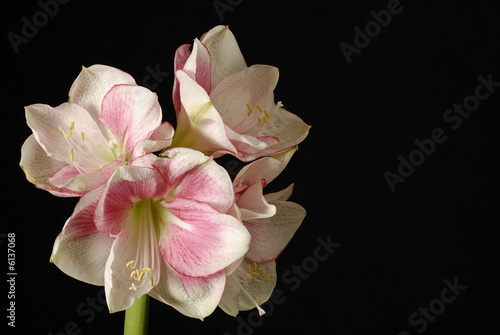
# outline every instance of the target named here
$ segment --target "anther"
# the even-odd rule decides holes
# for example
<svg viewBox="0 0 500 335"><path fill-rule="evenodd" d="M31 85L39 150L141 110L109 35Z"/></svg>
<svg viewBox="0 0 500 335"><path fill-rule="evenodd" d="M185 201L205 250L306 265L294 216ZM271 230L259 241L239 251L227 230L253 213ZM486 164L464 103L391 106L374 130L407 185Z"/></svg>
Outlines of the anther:
<svg viewBox="0 0 500 335"><path fill-rule="evenodd" d="M257 269L257 263L255 262L253 262L253 270L256 271Z"/></svg>
<svg viewBox="0 0 500 335"><path fill-rule="evenodd" d="M268 112L266 111L268 110L264 110L264 113L267 118L269 118L270 117Z"/></svg>
<svg viewBox="0 0 500 335"><path fill-rule="evenodd" d="M268 273L265 279L265 282L268 282L269 281L271 277L271 273Z"/></svg>
<svg viewBox="0 0 500 335"><path fill-rule="evenodd" d="M72 134L72 132L69 132L65 134L64 137L65 139L69 138Z"/></svg>
<svg viewBox="0 0 500 335"><path fill-rule="evenodd" d="M62 131L64 130L64 129L61 125L58 129Z"/></svg>
<svg viewBox="0 0 500 335"><path fill-rule="evenodd" d="M260 105L256 105L259 111L259 112L264 113L264 111Z"/></svg>
<svg viewBox="0 0 500 335"><path fill-rule="evenodd" d="M251 273L251 265L249 264L247 264L247 273Z"/></svg>
<svg viewBox="0 0 500 335"><path fill-rule="evenodd" d="M155 286L154 285L153 277L150 277L149 280L151 286Z"/></svg>
<svg viewBox="0 0 500 335"><path fill-rule="evenodd" d="M80 135L82 141L86 140L85 139L84 134L82 131Z"/></svg>
<svg viewBox="0 0 500 335"><path fill-rule="evenodd" d="M260 117L258 117L258 121L260 125L264 125L264 123Z"/></svg>
<svg viewBox="0 0 500 335"><path fill-rule="evenodd" d="M74 128L75 122L71 122L70 126L70 130L73 130Z"/></svg>
<svg viewBox="0 0 500 335"><path fill-rule="evenodd" d="M264 115L263 119L265 123L268 123L268 117Z"/></svg>
<svg viewBox="0 0 500 335"><path fill-rule="evenodd" d="M135 262L135 260L132 260L126 263L126 267L128 268L132 266L133 266L133 265Z"/></svg>
<svg viewBox="0 0 500 335"><path fill-rule="evenodd" d="M153 270L154 269L148 268L143 268L143 271L152 272Z"/></svg>
<svg viewBox="0 0 500 335"><path fill-rule="evenodd" d="M253 111L253 110L250 105L251 104L246 104L247 108L248 108L248 112L247 115L250 116L251 116L251 115Z"/></svg>
<svg viewBox="0 0 500 335"><path fill-rule="evenodd" d="M73 162L74 162L74 153L73 148L70 148L69 155L70 153L70 161Z"/></svg>
<svg viewBox="0 0 500 335"><path fill-rule="evenodd" d="M145 274L145 272L140 272L137 279L139 282L142 281L143 278Z"/></svg>

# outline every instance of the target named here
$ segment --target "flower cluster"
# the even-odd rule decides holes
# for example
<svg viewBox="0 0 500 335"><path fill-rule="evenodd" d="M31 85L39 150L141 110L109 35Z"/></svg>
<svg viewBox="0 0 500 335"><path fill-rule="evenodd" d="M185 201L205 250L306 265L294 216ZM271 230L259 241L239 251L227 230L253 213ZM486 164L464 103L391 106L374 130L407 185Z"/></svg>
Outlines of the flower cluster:
<svg viewBox="0 0 500 335"><path fill-rule="evenodd" d="M27 123L33 133L22 146L21 166L28 180L40 188L60 197L81 197L54 244L51 261L65 273L83 282L104 286L110 312L125 310L137 299L146 294L175 308L184 315L202 319L213 312L217 306L234 317L239 311L257 308L268 300L276 283L276 259L295 233L305 216L305 210L298 204L288 201L294 184L279 192L263 195L264 187L281 173L309 131L309 126L274 100L273 92L278 80L278 68L265 65L247 66L232 32L226 26L217 26L189 45L179 47L175 56L175 81L173 91L173 103L177 118L176 130L167 122L161 122L162 112L156 94L138 85L129 74L108 66L94 65L83 69L70 88L68 101L56 107L36 103L25 108ZM234 179L213 159L229 154L247 163Z"/></svg>

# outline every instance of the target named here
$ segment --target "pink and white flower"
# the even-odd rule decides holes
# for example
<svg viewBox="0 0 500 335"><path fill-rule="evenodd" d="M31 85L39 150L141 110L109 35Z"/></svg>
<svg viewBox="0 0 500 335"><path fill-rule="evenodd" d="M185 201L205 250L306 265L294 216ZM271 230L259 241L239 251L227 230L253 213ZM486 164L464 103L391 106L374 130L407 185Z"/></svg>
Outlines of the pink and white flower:
<svg viewBox="0 0 500 335"><path fill-rule="evenodd" d="M251 235L249 250L236 268L232 267L228 268L228 277L225 290L219 305L226 313L235 316L241 311L257 308L260 315L264 314L264 310L260 306L270 298L276 284L277 277L275 260L287 245L304 219L306 212L303 207L295 203L287 201L293 190L293 184L279 192L263 195L263 188L280 174L287 164L296 150L296 147L274 156L262 158L244 167L238 174L233 183L236 195L236 201L232 213L243 221L244 225Z"/></svg>
<svg viewBox="0 0 500 335"><path fill-rule="evenodd" d="M247 66L232 32L226 26L217 26L202 36L201 40L195 39L191 53L189 44L185 44L178 48L175 58L175 80L173 94L174 105L177 113L177 127L172 146L182 146L197 149L215 157L229 153L243 161L250 161L260 157L276 154L296 145L305 139L310 128L298 117L282 108L281 102L275 103L273 92L277 84L279 71L276 67L265 65Z"/></svg>
<svg viewBox="0 0 500 335"><path fill-rule="evenodd" d="M56 107L43 104L33 104L25 108L27 122L33 133L23 144L20 164L24 171L28 180L38 187L58 196L81 196L86 192L106 183L118 166L129 163L139 156L159 150L170 145L173 134L173 127L168 123L161 124L162 112L156 94L143 87L137 85L130 75L113 67L98 65L94 65L88 68L84 68L71 87L69 94L69 101Z"/></svg>
<svg viewBox="0 0 500 335"><path fill-rule="evenodd" d="M106 298L111 313L126 309L140 296L147 294L175 308L185 315L202 319L216 308L222 296L226 281L225 269L245 254L249 247L250 235L240 220L226 213L234 206L234 194L231 181L227 172L210 158L200 152L185 148L174 148L164 152L164 158L150 154L139 157L130 165L118 167L108 183L89 192L83 196L55 242L51 261L67 274L87 283L105 286Z"/></svg>

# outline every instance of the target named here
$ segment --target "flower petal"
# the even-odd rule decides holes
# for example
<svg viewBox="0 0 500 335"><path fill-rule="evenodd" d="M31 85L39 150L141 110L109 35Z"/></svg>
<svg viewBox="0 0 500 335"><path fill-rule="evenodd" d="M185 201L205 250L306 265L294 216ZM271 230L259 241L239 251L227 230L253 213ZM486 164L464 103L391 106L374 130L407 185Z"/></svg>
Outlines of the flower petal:
<svg viewBox="0 0 500 335"><path fill-rule="evenodd" d="M214 311L221 298L227 278L223 270L207 277L196 278L185 276L177 272L164 261L161 269L160 282L148 294L156 299L173 307L183 314L189 317L197 318L202 320Z"/></svg>
<svg viewBox="0 0 500 335"><path fill-rule="evenodd" d="M130 289L134 279L130 277L132 270L125 265L130 261L135 259L136 255L136 247L131 244L131 224L126 224L121 230L118 236L114 241L112 246L110 255L106 264L105 273L105 289L106 299L110 313L121 311L130 307L136 299L149 292L152 288L149 282L143 283L145 284L135 289Z"/></svg>
<svg viewBox="0 0 500 335"><path fill-rule="evenodd" d="M250 260L261 263L276 259L289 242L299 227L305 217L306 213L305 209L301 206L293 202L278 200L274 200L269 202L276 206L276 214L269 218L253 220L245 223L245 225L252 237L249 250L245 257ZM266 194L266 198L272 198L275 196Z"/></svg>
<svg viewBox="0 0 500 335"><path fill-rule="evenodd" d="M276 67L265 65L254 65L223 79L218 85L214 87L210 95L212 102L221 116L224 122L236 132L249 134L258 132L273 116L272 114L275 108L274 97L273 92L276 86L278 80L279 72Z"/></svg>
<svg viewBox="0 0 500 335"><path fill-rule="evenodd" d="M174 58L174 74L178 70L182 70L185 64L191 53L190 49L191 45L189 44L184 44L177 48ZM173 95L172 93L174 108L177 113L180 111L181 107L180 93L179 84L177 77L175 76L173 88Z"/></svg>
<svg viewBox="0 0 500 335"><path fill-rule="evenodd" d="M242 291L239 297L239 311L246 311L257 307L261 316L264 314L264 310L258 307L267 301L268 301L276 285L277 280L276 265L275 261L271 261L266 263L259 263L259 268L261 268L266 276L270 274L269 281L261 280L257 280L254 282L248 281L244 281L240 283L242 287ZM247 259L240 265L245 267L251 263Z"/></svg>
<svg viewBox="0 0 500 335"><path fill-rule="evenodd" d="M117 236L120 232L123 223L130 214L134 203L142 199L150 199L164 190L163 181L156 171L150 168L137 166L120 166L110 179L104 191L96 210L95 217L95 223L98 230L104 232L108 232L112 235Z"/></svg>
<svg viewBox="0 0 500 335"><path fill-rule="evenodd" d="M51 257L51 261L66 274L79 280L85 282L95 285L104 285L104 269L114 240L108 234L99 232L95 227L93 219L95 210L100 196L103 190L104 186L87 193L82 197L76 206L74 211L55 241Z"/></svg>
<svg viewBox="0 0 500 335"><path fill-rule="evenodd" d="M267 185L274 180L284 169L298 148L294 147L287 150L279 154L277 154L271 157L263 157L245 166L240 170L233 183L236 192L242 191L241 185L252 185L261 182L263 178Z"/></svg>
<svg viewBox="0 0 500 335"><path fill-rule="evenodd" d="M167 220L168 228L160 242L160 249L166 261L178 272L186 276L198 277L211 275L224 269L247 252L250 236L240 221L229 215L219 213L211 207L193 200L183 200L175 199L174 201L165 205L170 211Z"/></svg>
<svg viewBox="0 0 500 335"><path fill-rule="evenodd" d="M265 149L262 155L272 155L278 153L295 146L302 142L307 136L311 127L303 122L297 115L291 113L280 107L276 111L260 135L263 136L272 136L279 139L279 143L272 145Z"/></svg>
<svg viewBox="0 0 500 335"><path fill-rule="evenodd" d="M268 218L276 214L276 207L268 203L263 195L263 186L265 186L265 182L263 179L263 182L254 184L247 188L239 197L237 201L237 204L240 209L241 217L244 222L247 221L257 219Z"/></svg>
<svg viewBox="0 0 500 335"><path fill-rule="evenodd" d="M101 109L102 101L107 92L114 86L119 84L134 85L136 84L133 78L125 72L113 67L97 64L87 68L83 67L81 72L72 85L69 92L70 101L79 105L86 109L96 121L101 116Z"/></svg>
<svg viewBox="0 0 500 335"><path fill-rule="evenodd" d="M102 109L100 121L108 127L118 141L118 145L122 147L124 152L132 151L137 143L147 138L149 134L157 128L161 122L162 112L156 94L145 88L140 86L122 85L116 85L106 94L102 102Z"/></svg>
<svg viewBox="0 0 500 335"><path fill-rule="evenodd" d="M215 87L222 79L226 77L242 70L246 67L246 63L233 34L227 26L220 25L213 28L201 37L201 41L207 48L210 54L212 63L211 78L212 83L211 87Z"/></svg>
<svg viewBox="0 0 500 335"><path fill-rule="evenodd" d="M197 39L194 40L192 53L186 61L182 69L192 78L209 94L211 90L211 66L210 55L206 47Z"/></svg>
<svg viewBox="0 0 500 335"><path fill-rule="evenodd" d="M56 173L60 169L66 166L66 162L62 162L49 157L44 150L38 143L33 135L30 135L24 143L21 149L21 155L20 166L26 174L26 178L38 188L46 190L54 195L64 197L81 196L82 192L77 192L62 188L55 187L48 182L48 179Z"/></svg>
<svg viewBox="0 0 500 335"><path fill-rule="evenodd" d="M51 158L64 162L71 163L70 150L72 147L70 135L73 133L78 134L84 133L86 143L90 146L90 150L101 159L108 162L116 160L107 142L95 120L91 117L87 111L77 104L71 103L64 103L59 106L54 108L47 105L40 104L36 104L25 107L27 123L32 130L37 141Z"/></svg>
<svg viewBox="0 0 500 335"><path fill-rule="evenodd" d="M133 153L130 160L132 161L139 156L144 155L148 153L152 153L168 147L171 145L174 133L174 129L170 123L164 122L147 136L147 139L138 142L134 149Z"/></svg>
<svg viewBox="0 0 500 335"><path fill-rule="evenodd" d="M219 114L212 104L208 95L205 90L183 71L179 70L176 73L176 77L179 81L181 102L183 107L177 115L177 127L172 146L180 147L188 147L208 153L221 150L236 152L236 150L227 137L224 124Z"/></svg>

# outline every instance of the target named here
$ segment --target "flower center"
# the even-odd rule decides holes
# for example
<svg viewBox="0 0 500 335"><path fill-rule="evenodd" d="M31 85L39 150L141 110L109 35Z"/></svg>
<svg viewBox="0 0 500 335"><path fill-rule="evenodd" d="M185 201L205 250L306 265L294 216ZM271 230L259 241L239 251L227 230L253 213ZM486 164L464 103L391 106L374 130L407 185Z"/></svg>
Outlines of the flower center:
<svg viewBox="0 0 500 335"><path fill-rule="evenodd" d="M246 104L247 110L247 117L253 119L256 125L250 128L248 134L256 134L261 131L262 131L264 127L268 124L270 119L277 109L283 106L282 102L278 102L270 112L264 109L258 104L255 106L256 110L252 108L251 104Z"/></svg>
<svg viewBox="0 0 500 335"><path fill-rule="evenodd" d="M158 201L150 199L140 201L135 204L131 214L131 247L136 247L136 252L135 259L128 261L124 267L131 269L130 277L133 279L129 290L136 290L147 283L152 287L158 283L160 275L160 264L161 260L158 243L158 230L160 222L159 211L161 206Z"/></svg>
<svg viewBox="0 0 500 335"><path fill-rule="evenodd" d="M75 122L71 122L68 133L62 126L58 128L61 132L65 140L68 144L70 148L69 155L70 160L77 170L81 173L85 173L97 170L109 163L94 152L90 144L86 141L84 132L80 132L80 136L75 136L73 133L75 126Z"/></svg>
<svg viewBox="0 0 500 335"><path fill-rule="evenodd" d="M265 274L262 268L257 266L259 265L255 262L251 263L253 264L247 264L246 267L246 271L244 270L240 267L236 270L238 279L243 282L249 282L253 283L258 282L267 282L269 281L271 277L271 273Z"/></svg>

